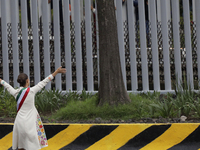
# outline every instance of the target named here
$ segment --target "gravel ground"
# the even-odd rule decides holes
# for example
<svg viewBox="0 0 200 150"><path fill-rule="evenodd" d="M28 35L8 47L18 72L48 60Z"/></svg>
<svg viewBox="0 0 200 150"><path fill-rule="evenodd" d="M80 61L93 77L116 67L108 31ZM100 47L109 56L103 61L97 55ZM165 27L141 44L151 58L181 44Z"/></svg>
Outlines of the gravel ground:
<svg viewBox="0 0 200 150"><path fill-rule="evenodd" d="M61 123L98 123L96 124L101 123L110 124L117 123L200 123L200 119L190 119L186 120L179 118L165 119L167 118L158 118L154 119L150 118L145 118L138 120L133 120L131 119L126 121L122 120L102 120L101 118L97 118L94 120L90 120L84 121L86 120L74 121L67 120L61 121L56 121L52 120L52 122ZM45 120L42 121L45 123L50 123L49 121Z"/></svg>
<svg viewBox="0 0 200 150"><path fill-rule="evenodd" d="M120 120L102 120L101 118L97 118L93 120L86 120L88 121L82 120L77 121L67 120L60 121L52 120L51 122L43 118L42 117L43 123L105 123L105 124L109 123L113 124L114 123L200 123L200 119L193 118L187 119L183 120L185 119L179 118L145 118L137 120L135 120L131 119L126 121L122 120L118 119ZM0 116L0 123L14 123L15 118L1 118Z"/></svg>

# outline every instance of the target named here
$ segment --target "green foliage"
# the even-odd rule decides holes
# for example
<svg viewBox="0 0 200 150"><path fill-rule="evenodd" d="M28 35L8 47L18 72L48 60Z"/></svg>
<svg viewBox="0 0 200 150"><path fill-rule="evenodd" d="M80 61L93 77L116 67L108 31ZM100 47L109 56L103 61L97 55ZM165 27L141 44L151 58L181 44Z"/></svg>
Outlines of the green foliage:
<svg viewBox="0 0 200 150"><path fill-rule="evenodd" d="M158 100L160 96L160 92L158 92L154 91L153 93L149 92L145 93L141 93L140 95L145 98L151 100Z"/></svg>
<svg viewBox="0 0 200 150"><path fill-rule="evenodd" d="M4 87L0 88L0 116L14 117L16 114L17 109L16 106L16 101L14 97L5 90L4 92L4 88L2 88Z"/></svg>
<svg viewBox="0 0 200 150"><path fill-rule="evenodd" d="M51 119L60 120L85 120L99 118L99 117L103 119L103 120L114 119L121 119L125 120L132 119L138 119L143 117L148 116L148 106L150 103L150 101L146 99L139 95L130 94L131 102L132 103L126 104L120 104L117 106L111 106L108 104L106 104L102 106L101 107L97 106L98 96L96 95L91 96L83 100L72 100L64 107L59 110L53 115Z"/></svg>
<svg viewBox="0 0 200 150"><path fill-rule="evenodd" d="M70 91L66 93L67 101L83 101L93 96L93 94L85 91L85 89L80 93L79 93L75 91L72 92Z"/></svg>
<svg viewBox="0 0 200 150"><path fill-rule="evenodd" d="M45 89L41 91L36 94L35 98L35 102L36 108L37 108L39 112L52 112L56 110L65 105L66 101L66 95L61 92L58 90L52 89L54 90L45 90Z"/></svg>
<svg viewBox="0 0 200 150"><path fill-rule="evenodd" d="M192 89L190 83L188 84L185 77L184 76L184 80L179 82L181 83L179 85L177 81L176 82L176 86L175 90L176 96L177 98L173 100L173 105L174 103L175 107L178 111L178 116L185 115L185 116L189 116L190 113L192 109L191 105L194 103L195 93Z"/></svg>
<svg viewBox="0 0 200 150"><path fill-rule="evenodd" d="M191 103L191 109L193 109L198 117L200 117L200 99L198 96L197 99L193 102L195 103Z"/></svg>
<svg viewBox="0 0 200 150"><path fill-rule="evenodd" d="M162 116L164 118L168 118L173 117L175 113L174 110L173 99L172 99L170 94L168 94L166 98L162 98L164 99L160 101L155 102L157 103L150 104L150 106L156 108L160 116Z"/></svg>
<svg viewBox="0 0 200 150"><path fill-rule="evenodd" d="M116 106L111 106L108 104L101 106L97 106L98 98L98 94L92 95L94 94L89 93L84 90L80 93L71 91L64 93L58 90L46 90L44 89L36 94L35 99L35 105L39 112L42 112L42 116L43 115L49 116L49 114L53 114L52 116L47 118L51 121L60 120L68 120L72 121L79 120L93 120L97 118L101 118L103 120L125 120L133 119L135 120L145 118L156 118L161 117L166 118L179 117L182 115L189 117L200 117L200 99L199 97L200 93L195 93L192 89L190 84L187 84L185 78L181 84L175 83L175 94L161 94L158 92L149 93L151 92L136 94L129 94L130 100L131 98L131 103L127 104L120 104ZM14 117L16 114L16 102L13 96L6 91L2 88L0 90L0 117Z"/></svg>

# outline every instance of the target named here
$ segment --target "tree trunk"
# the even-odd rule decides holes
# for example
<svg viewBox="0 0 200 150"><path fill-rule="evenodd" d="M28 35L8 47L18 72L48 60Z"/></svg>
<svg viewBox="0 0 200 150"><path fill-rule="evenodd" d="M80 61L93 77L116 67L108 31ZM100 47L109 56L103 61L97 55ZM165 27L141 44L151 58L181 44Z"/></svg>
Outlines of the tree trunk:
<svg viewBox="0 0 200 150"><path fill-rule="evenodd" d="M103 105L103 104L107 103L111 105L116 105L120 103L122 104L130 102L130 100L126 90L125 87L122 75L120 60L119 48L118 41L117 25L116 18L114 0L97 0L98 19L99 29L99 51L100 77L99 98L99 105Z"/></svg>

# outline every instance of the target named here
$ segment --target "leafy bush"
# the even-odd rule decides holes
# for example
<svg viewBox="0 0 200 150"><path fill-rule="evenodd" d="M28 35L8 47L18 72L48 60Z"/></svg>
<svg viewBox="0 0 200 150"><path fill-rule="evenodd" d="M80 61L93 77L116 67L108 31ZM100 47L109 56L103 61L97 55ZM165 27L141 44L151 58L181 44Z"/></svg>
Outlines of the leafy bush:
<svg viewBox="0 0 200 150"><path fill-rule="evenodd" d="M170 94L168 94L167 97L162 100L157 101L157 102L149 105L152 107L153 107L158 111L159 115L163 117L164 118L169 118L174 116L175 114L173 102L173 100Z"/></svg>
<svg viewBox="0 0 200 150"><path fill-rule="evenodd" d="M47 90L43 89L43 90L37 93L35 97L35 103L36 107L38 110L39 111L44 113L45 112L52 112L58 109L66 104L66 95L64 94L58 90L52 89L54 90Z"/></svg>
<svg viewBox="0 0 200 150"><path fill-rule="evenodd" d="M4 116L13 117L15 116L17 111L16 102L15 98L8 92L5 89L5 92L3 87L1 88L0 89L0 116Z"/></svg>
<svg viewBox="0 0 200 150"><path fill-rule="evenodd" d="M195 97L195 93L192 89L190 84L188 84L185 77L184 76L184 80L179 82L181 83L179 85L177 81L176 82L176 86L175 90L176 96L177 98L173 100L173 105L174 103L175 107L178 111L178 116L180 117L182 115L189 116L189 115L192 110L192 106L190 106L194 103Z"/></svg>

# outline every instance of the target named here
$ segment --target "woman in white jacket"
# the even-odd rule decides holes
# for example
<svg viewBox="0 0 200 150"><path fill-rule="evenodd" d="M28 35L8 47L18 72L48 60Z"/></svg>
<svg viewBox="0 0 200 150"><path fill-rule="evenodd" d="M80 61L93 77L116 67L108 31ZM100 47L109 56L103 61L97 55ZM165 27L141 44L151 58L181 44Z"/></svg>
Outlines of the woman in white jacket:
<svg viewBox="0 0 200 150"><path fill-rule="evenodd" d="M27 75L23 73L19 75L17 80L20 85L20 88L16 89L15 89L7 83L4 80L0 79L0 83L6 88L8 92L14 96L17 102L17 115L15 119L13 130L13 140L12 149L25 150L37 150L42 148L48 146L47 140L42 122L37 110L35 106L35 94L39 91L50 81L59 73L65 73L67 69L60 67L54 72L54 73L50 75L33 87L29 88L30 83Z"/></svg>

